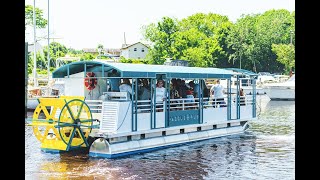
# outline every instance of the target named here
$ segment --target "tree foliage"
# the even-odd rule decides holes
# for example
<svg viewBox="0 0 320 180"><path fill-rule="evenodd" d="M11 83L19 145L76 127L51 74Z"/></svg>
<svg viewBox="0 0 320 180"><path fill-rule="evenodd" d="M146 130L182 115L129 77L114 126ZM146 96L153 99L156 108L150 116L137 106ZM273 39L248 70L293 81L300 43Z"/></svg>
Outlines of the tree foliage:
<svg viewBox="0 0 320 180"><path fill-rule="evenodd" d="M40 9L36 7L35 9L36 19L36 27L39 28L45 28L47 25L48 21L44 18L43 17L43 11ZM29 5L25 5L25 28L26 30L27 26L33 26L33 6Z"/></svg>
<svg viewBox="0 0 320 180"><path fill-rule="evenodd" d="M295 66L295 49L293 45L291 44L273 44L272 46L272 50L277 56L277 60L285 66L285 72L289 72L291 68Z"/></svg>
<svg viewBox="0 0 320 180"><path fill-rule="evenodd" d="M257 72L261 71L282 72L286 65L277 60L277 55L272 49L272 44L289 44L292 34L292 44L295 45L295 12L290 13L289 11L283 9L277 10L272 9L261 14L253 14L243 15L234 23L230 22L226 16L210 13L206 14L202 13L197 13L181 20L168 17L164 17L157 23L150 24L143 27L143 34L145 39L150 42L151 46L147 55L150 64L163 64L166 58L187 60L191 66L206 67L235 67L239 68L241 62L241 68Z"/></svg>
<svg viewBox="0 0 320 180"><path fill-rule="evenodd" d="M286 10L280 9L282 10L269 10L262 14L258 14L248 15L242 16L232 27L227 41L229 48L230 46L233 50L229 57L235 65L239 67L241 61L241 68L256 71L262 71L281 72L285 66L276 60L276 56L272 49L272 44L280 44L285 43L289 44L290 40L291 30L294 34L295 18L295 14L290 12ZM293 45L294 43L294 36L293 38Z"/></svg>
<svg viewBox="0 0 320 180"><path fill-rule="evenodd" d="M158 24L151 24L145 27L144 36L146 39L152 42L153 46L149 51L147 58L149 59L151 63L158 64L163 64L166 58L179 59L188 61L190 66L207 67L216 67L219 58L222 61L228 59L226 51L228 47L224 43L226 35L227 37L228 30L232 24L227 17L216 14L208 13L210 14L198 13L181 20L173 19L165 16Z"/></svg>

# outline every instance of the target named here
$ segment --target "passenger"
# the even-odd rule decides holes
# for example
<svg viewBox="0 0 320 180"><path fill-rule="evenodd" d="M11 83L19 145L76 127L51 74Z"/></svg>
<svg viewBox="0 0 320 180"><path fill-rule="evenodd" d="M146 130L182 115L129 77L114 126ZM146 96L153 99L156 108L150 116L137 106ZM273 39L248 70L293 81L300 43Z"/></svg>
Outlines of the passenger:
<svg viewBox="0 0 320 180"><path fill-rule="evenodd" d="M190 81L189 84L190 87L192 88L194 97L197 98L198 98L199 94L199 84L195 84L194 81Z"/></svg>
<svg viewBox="0 0 320 180"><path fill-rule="evenodd" d="M170 86L170 97L171 99L175 99L180 98L178 90L178 80L174 78L171 80L172 85L171 83Z"/></svg>
<svg viewBox="0 0 320 180"><path fill-rule="evenodd" d="M225 104L224 99L224 93L225 95L224 87L220 84L220 80L218 79L214 85L212 86L210 91L212 92L213 98L214 99L213 103L213 107L217 107L221 105L221 107L224 107L223 103L224 104Z"/></svg>
<svg viewBox="0 0 320 180"><path fill-rule="evenodd" d="M142 79L142 85L139 89L139 100L150 100L151 95L150 91L150 87L147 79Z"/></svg>
<svg viewBox="0 0 320 180"><path fill-rule="evenodd" d="M110 86L110 91L114 92L118 92L121 90L119 89L120 83L120 78L110 78L109 79L110 84L111 88ZM111 73L107 74L110 76L108 77L119 77L119 74L116 69L113 69Z"/></svg>
<svg viewBox="0 0 320 180"><path fill-rule="evenodd" d="M179 87L179 91L180 97L185 98L187 97L186 90L187 92L188 88L185 83L185 80L181 80L181 83Z"/></svg>
<svg viewBox="0 0 320 180"><path fill-rule="evenodd" d="M245 101L246 96L245 98L245 94L242 87L241 89L240 87L240 94L239 92L240 96L240 106L245 106L246 102L245 104L246 99Z"/></svg>
<svg viewBox="0 0 320 180"><path fill-rule="evenodd" d="M164 81L162 80L158 80L156 90L156 104L159 104L155 107L160 108L162 108L157 110L159 113L159 111L163 111L164 103L164 102L166 98L166 89L162 86L164 85Z"/></svg>
<svg viewBox="0 0 320 180"><path fill-rule="evenodd" d="M131 97L132 93L132 89L131 84L128 78L124 78L122 83L119 87L120 92L129 92Z"/></svg>

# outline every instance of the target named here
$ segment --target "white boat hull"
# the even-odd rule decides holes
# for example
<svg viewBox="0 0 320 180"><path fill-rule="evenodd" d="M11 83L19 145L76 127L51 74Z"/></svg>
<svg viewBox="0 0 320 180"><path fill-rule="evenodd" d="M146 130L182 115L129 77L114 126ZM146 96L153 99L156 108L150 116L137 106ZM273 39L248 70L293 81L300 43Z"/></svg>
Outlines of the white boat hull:
<svg viewBox="0 0 320 180"><path fill-rule="evenodd" d="M269 86L264 88L267 94L271 100L289 100L294 101L295 99L295 87L283 86Z"/></svg>

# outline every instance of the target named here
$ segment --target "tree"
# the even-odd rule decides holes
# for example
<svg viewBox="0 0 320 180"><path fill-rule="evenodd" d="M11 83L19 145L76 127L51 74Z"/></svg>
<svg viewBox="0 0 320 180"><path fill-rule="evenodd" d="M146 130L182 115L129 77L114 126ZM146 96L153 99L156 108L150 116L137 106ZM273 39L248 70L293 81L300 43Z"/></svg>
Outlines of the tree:
<svg viewBox="0 0 320 180"><path fill-rule="evenodd" d="M157 23L157 25L153 23L147 26L143 26L143 34L145 38L146 39L151 41L154 47L150 49L149 52L150 55L147 55L146 58L148 60L153 64L163 64L165 60L165 58L172 57L173 57L174 53L173 53L171 48L172 44L174 41L174 35L178 30L177 20L169 17L163 17L161 21Z"/></svg>
<svg viewBox="0 0 320 180"><path fill-rule="evenodd" d="M104 46L102 44L98 44L97 49L97 50L99 53L99 55L104 54Z"/></svg>
<svg viewBox="0 0 320 180"><path fill-rule="evenodd" d="M295 65L295 49L293 44L273 44L272 46L272 50L277 56L277 60L285 66L285 71L288 75L288 73Z"/></svg>
<svg viewBox="0 0 320 180"><path fill-rule="evenodd" d="M45 28L47 25L47 20L43 18L43 11L41 9L37 8L35 8L36 20L36 27L39 28ZM25 5L25 28L26 30L27 26L33 26L33 6L29 5Z"/></svg>
<svg viewBox="0 0 320 180"><path fill-rule="evenodd" d="M277 56L272 50L272 44L287 44L290 40L290 31L294 29L295 22L294 15L295 14L283 9L278 10L269 10L262 14L245 15L240 18L231 29L228 39L228 46L234 50L229 56L230 60L234 60L236 66L239 67L241 60L241 68L256 71L262 71L279 72L283 70L284 66L283 64L276 60ZM294 39L293 42L294 45Z"/></svg>
<svg viewBox="0 0 320 180"><path fill-rule="evenodd" d="M226 52L227 48L225 41L225 37L227 36L228 30L232 23L228 19L226 16L210 13L208 14L198 13L183 19L180 21L165 16L157 25L154 23L144 27L144 36L147 40L151 41L153 46L149 51L147 58L153 64L163 64L166 58L179 59L188 61L190 66L205 67L216 67L219 58L222 61L227 60L228 57Z"/></svg>

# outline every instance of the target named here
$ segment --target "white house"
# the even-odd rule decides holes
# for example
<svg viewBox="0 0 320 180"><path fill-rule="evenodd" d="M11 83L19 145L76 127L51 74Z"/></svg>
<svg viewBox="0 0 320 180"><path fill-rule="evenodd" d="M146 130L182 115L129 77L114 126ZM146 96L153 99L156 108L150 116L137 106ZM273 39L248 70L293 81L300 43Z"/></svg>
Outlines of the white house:
<svg viewBox="0 0 320 180"><path fill-rule="evenodd" d="M122 56L127 59L145 59L146 55L148 52L148 46L140 42L136 42L138 43L130 44L125 44L121 49L120 57L121 56Z"/></svg>
<svg viewBox="0 0 320 180"><path fill-rule="evenodd" d="M36 42L35 49L36 47L36 52L41 52L39 53L43 54L43 47L40 43ZM33 54L34 50L34 43L28 43L28 52L32 52Z"/></svg>

